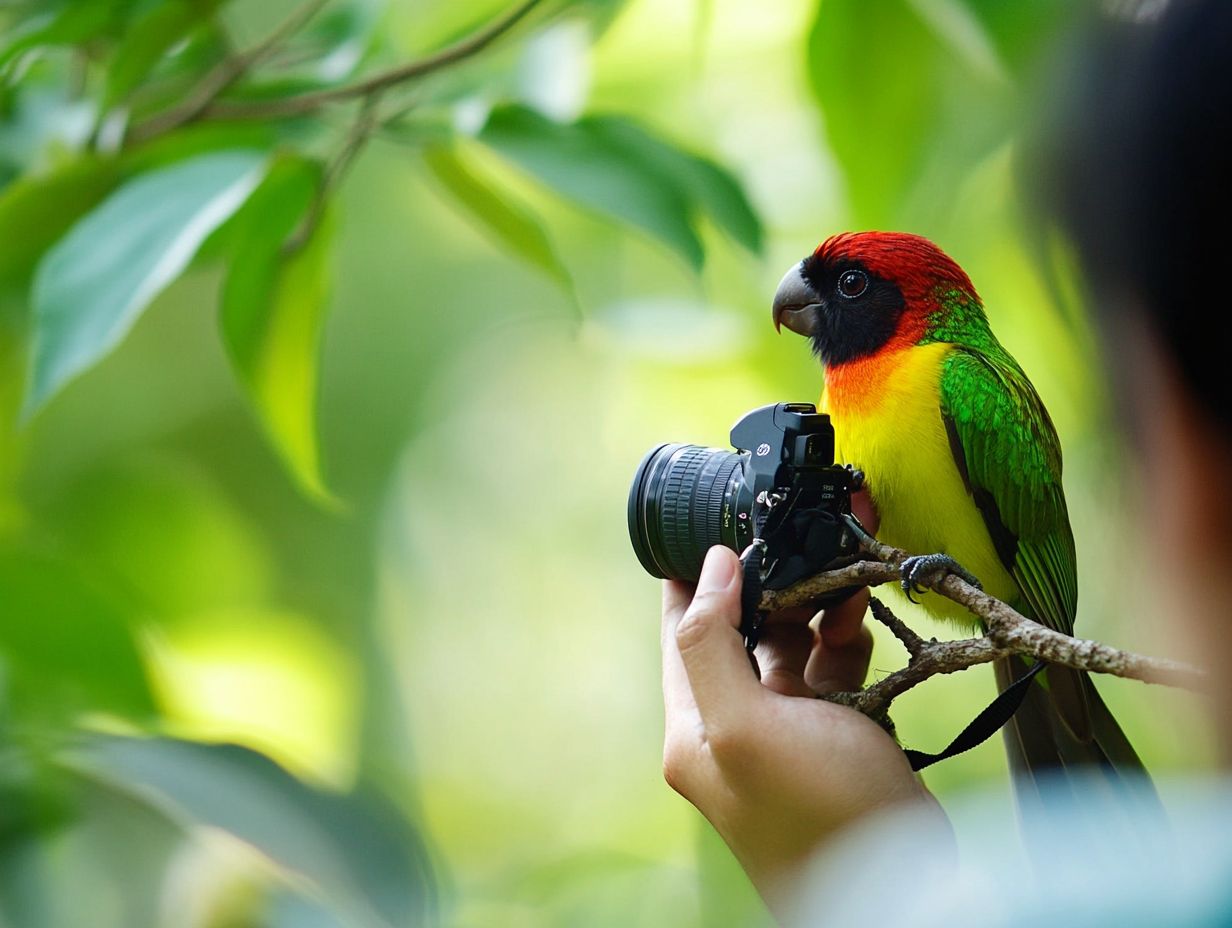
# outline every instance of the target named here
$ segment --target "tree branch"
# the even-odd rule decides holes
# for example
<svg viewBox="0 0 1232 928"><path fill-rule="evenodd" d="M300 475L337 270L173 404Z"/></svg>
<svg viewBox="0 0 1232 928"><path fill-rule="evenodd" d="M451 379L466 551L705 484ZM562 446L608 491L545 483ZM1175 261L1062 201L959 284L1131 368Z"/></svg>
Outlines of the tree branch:
<svg viewBox="0 0 1232 928"><path fill-rule="evenodd" d="M310 0L297 8L264 39L245 52L229 55L209 72L180 104L154 116L130 130L129 141L142 142L166 133L201 116L221 93L278 48L281 43L304 27L326 4L329 0Z"/></svg>
<svg viewBox="0 0 1232 928"><path fill-rule="evenodd" d="M510 30L529 14L543 0L524 0L520 4L472 35L427 57L401 65L349 84L277 99L246 101L222 101L211 99L200 114L210 118L229 120L283 118L306 115L326 105L380 92L407 81L422 77L477 54Z"/></svg>
<svg viewBox="0 0 1232 928"><path fill-rule="evenodd" d="M875 597L869 602L874 619L887 626L909 652L908 665L859 692L830 694L824 698L852 707L875 718L883 718L893 699L932 676L955 672L1015 654L1090 672L1110 674L1144 682L1200 690L1207 685L1206 673L1179 661L1136 654L1087 639L1080 639L1049 628L1026 617L1003 602L953 574L947 574L930 588L965 607L984 624L985 635L953 641L923 640ZM823 594L854 586L873 586L901 580L901 566L909 554L868 537L862 540L862 550L871 557L806 579L780 591L764 591L760 607L768 611L814 603Z"/></svg>

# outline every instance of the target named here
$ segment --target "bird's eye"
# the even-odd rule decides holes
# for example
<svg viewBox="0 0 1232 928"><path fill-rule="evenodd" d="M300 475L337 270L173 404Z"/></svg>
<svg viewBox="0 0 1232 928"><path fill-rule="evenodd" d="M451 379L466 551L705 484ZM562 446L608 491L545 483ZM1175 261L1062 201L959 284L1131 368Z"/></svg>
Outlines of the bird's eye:
<svg viewBox="0 0 1232 928"><path fill-rule="evenodd" d="M869 281L868 276L861 270L847 270L839 276L837 285L839 293L843 296L849 298L855 298L861 295L867 288Z"/></svg>

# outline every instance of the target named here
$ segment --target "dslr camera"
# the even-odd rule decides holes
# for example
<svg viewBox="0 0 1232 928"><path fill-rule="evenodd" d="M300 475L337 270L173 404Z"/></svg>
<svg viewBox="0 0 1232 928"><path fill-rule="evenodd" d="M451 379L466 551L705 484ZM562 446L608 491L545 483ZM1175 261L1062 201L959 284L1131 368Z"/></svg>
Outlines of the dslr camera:
<svg viewBox="0 0 1232 928"><path fill-rule="evenodd" d="M829 417L810 404L779 403L751 411L734 424L729 437L736 452L681 443L662 444L648 452L637 469L628 498L628 524L634 550L643 567L654 577L697 581L706 551L718 543L744 554L746 595L752 579L758 599L761 589L781 589L828 568L840 566L858 559L859 540L851 523L851 494L863 480L859 472L834 462L835 436ZM817 605L830 605L850 595L850 589L831 593ZM755 570L750 567L749 553L756 553ZM746 624L750 605L746 598Z"/></svg>

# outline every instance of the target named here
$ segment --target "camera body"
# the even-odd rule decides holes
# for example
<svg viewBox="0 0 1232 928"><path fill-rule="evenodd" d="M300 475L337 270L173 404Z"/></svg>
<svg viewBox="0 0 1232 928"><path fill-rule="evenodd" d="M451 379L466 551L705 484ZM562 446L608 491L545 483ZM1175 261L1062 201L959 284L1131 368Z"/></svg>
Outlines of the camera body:
<svg viewBox="0 0 1232 928"><path fill-rule="evenodd" d="M828 417L810 404L779 403L754 410L742 417L730 431L735 452L684 444L663 444L646 455L635 475L628 502L629 529L634 549L642 565L655 577L696 581L706 549L722 543L740 553L757 537L765 543L763 587L777 590L822 570L855 558L859 542L843 517L850 513L850 496L858 478L849 467L834 464L834 431Z"/></svg>

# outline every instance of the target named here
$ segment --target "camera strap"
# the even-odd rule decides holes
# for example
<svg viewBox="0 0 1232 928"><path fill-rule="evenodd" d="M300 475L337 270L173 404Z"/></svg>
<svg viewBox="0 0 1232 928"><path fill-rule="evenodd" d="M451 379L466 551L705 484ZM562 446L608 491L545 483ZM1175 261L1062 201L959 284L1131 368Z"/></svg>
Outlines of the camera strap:
<svg viewBox="0 0 1232 928"><path fill-rule="evenodd" d="M775 505L764 498L759 498L752 512L753 539L740 556L743 574L741 593L741 618L740 631L744 639L745 648L751 659L759 639L761 625L765 615L760 606L766 562L769 546L764 537L767 521Z"/></svg>
<svg viewBox="0 0 1232 928"><path fill-rule="evenodd" d="M1046 664L1038 660L1024 675L1004 690L969 724L959 734L948 746L938 753L932 754L910 749L904 749L913 771L919 771L940 761L964 752L981 744L1003 727L1012 717L1021 705L1031 684L1038 673L1045 668Z"/></svg>
<svg viewBox="0 0 1232 928"><path fill-rule="evenodd" d="M763 613L760 607L762 592L762 576L767 547L765 541L756 536L740 557L743 573L741 595L741 618L740 631L744 639L746 650L751 654L758 643Z"/></svg>

